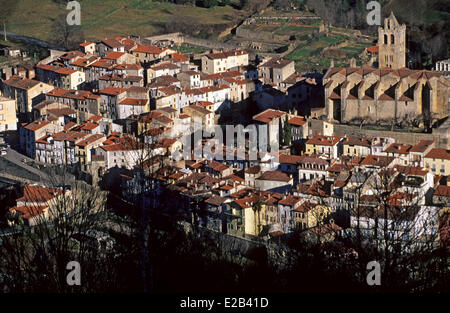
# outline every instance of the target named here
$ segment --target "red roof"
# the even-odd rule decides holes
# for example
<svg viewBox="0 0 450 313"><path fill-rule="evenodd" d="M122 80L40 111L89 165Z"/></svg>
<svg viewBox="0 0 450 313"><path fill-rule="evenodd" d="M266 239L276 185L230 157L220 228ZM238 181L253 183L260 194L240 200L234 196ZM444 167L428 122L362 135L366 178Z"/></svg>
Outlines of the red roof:
<svg viewBox="0 0 450 313"><path fill-rule="evenodd" d="M18 202L23 202L40 203L47 202L59 195L62 195L62 191L61 189L41 187L39 186L27 185L26 187L25 185L23 192L23 196L17 199Z"/></svg>
<svg viewBox="0 0 450 313"><path fill-rule="evenodd" d="M361 163L361 165L384 166L386 166L390 164L394 159L394 157L383 156L375 155L369 155L365 157L365 158Z"/></svg>
<svg viewBox="0 0 450 313"><path fill-rule="evenodd" d="M148 100L146 99L140 99L130 98L126 98L119 103L121 105L143 106L144 106L148 104Z"/></svg>
<svg viewBox="0 0 450 313"><path fill-rule="evenodd" d="M403 144L397 143L393 143L387 147L385 151L385 152L390 153L404 154L408 154L412 146L410 145Z"/></svg>
<svg viewBox="0 0 450 313"><path fill-rule="evenodd" d="M425 158L442 159L450 159L450 151L448 150L443 149L439 148L433 148L425 157Z"/></svg>
<svg viewBox="0 0 450 313"><path fill-rule="evenodd" d="M377 46L369 46L371 47L367 47L366 50L370 53L378 53L379 49L379 47Z"/></svg>
<svg viewBox="0 0 450 313"><path fill-rule="evenodd" d="M293 125L300 126L302 126L306 124L306 120L303 117L299 116L294 116L296 117L292 117L288 122Z"/></svg>
<svg viewBox="0 0 450 313"><path fill-rule="evenodd" d="M106 59L111 59L115 60L121 57L125 54L125 52L111 51L113 52L109 52L106 56L103 57Z"/></svg>
<svg viewBox="0 0 450 313"><path fill-rule="evenodd" d="M271 109L266 110L254 116L253 119L260 122L264 123L268 123L272 122L273 119L279 118L287 114L286 112L279 111Z"/></svg>
<svg viewBox="0 0 450 313"><path fill-rule="evenodd" d="M306 142L306 144L320 145L329 146L333 146L337 144L337 143L341 141L342 137L336 136L328 136L318 135L314 135L313 137Z"/></svg>
<svg viewBox="0 0 450 313"><path fill-rule="evenodd" d="M163 50L156 46L148 45L137 44L137 47L134 49L132 50L135 52L151 54L159 54L164 51Z"/></svg>

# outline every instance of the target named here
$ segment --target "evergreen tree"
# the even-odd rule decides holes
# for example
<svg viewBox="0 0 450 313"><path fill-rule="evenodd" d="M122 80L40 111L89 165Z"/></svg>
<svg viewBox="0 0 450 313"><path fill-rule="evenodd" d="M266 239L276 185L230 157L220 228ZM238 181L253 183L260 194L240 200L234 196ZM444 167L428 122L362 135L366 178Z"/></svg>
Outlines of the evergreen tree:
<svg viewBox="0 0 450 313"><path fill-rule="evenodd" d="M283 137L282 139L283 145L288 146L290 146L291 142L291 126L289 122L288 121L288 115L286 115L285 122L283 128Z"/></svg>

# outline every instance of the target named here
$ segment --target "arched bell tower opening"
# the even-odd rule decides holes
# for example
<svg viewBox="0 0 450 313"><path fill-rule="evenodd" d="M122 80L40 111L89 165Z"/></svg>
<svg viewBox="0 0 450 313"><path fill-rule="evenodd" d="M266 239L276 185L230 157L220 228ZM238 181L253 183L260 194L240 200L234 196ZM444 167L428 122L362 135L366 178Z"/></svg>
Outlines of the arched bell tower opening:
<svg viewBox="0 0 450 313"><path fill-rule="evenodd" d="M399 23L393 13L391 11L391 15L384 20L384 27L380 26L378 30L379 34L378 44L379 48L379 68L385 68L398 69L406 67L406 24L399 24Z"/></svg>

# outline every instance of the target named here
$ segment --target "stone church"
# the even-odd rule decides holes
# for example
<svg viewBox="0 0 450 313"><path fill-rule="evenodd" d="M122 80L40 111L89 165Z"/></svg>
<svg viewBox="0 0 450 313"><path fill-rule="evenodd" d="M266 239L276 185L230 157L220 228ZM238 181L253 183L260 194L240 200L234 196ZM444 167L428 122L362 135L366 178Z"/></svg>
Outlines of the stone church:
<svg viewBox="0 0 450 313"><path fill-rule="evenodd" d="M449 115L449 94L450 80L445 77L442 72L423 70L412 70L405 67L406 59L406 25L400 25L392 13L384 22L384 27L379 26L378 51L378 59L379 69L369 66L344 68L330 67L323 78L325 101L325 109L328 120L343 123L354 122L363 120L367 123L387 122L392 121L409 120L420 118L428 125L434 120L444 118Z"/></svg>

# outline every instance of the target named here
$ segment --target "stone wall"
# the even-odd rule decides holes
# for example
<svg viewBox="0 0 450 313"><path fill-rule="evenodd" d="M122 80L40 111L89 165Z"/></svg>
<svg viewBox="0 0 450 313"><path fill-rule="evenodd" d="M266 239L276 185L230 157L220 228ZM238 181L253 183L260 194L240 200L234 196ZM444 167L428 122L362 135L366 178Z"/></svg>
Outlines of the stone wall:
<svg viewBox="0 0 450 313"><path fill-rule="evenodd" d="M387 137L394 138L396 142L413 145L418 143L421 140L434 140L437 148L450 149L450 145L448 140L448 136L444 133L427 134L423 133L413 133L403 132L389 131L362 129L356 126L350 126L346 125L334 124L334 135L339 136L350 136L350 135L362 137Z"/></svg>
<svg viewBox="0 0 450 313"><path fill-rule="evenodd" d="M179 45L185 42L185 38L184 34L180 32L175 32L177 33L171 33L160 35L152 36L143 38L142 43L145 44L151 44L157 41L164 40L170 40L174 42L175 44Z"/></svg>
<svg viewBox="0 0 450 313"><path fill-rule="evenodd" d="M211 49L219 49L227 50L237 49L241 48L237 45L226 43L216 41L197 38L187 35L185 35L184 39L184 43L192 45L197 46L203 47Z"/></svg>

